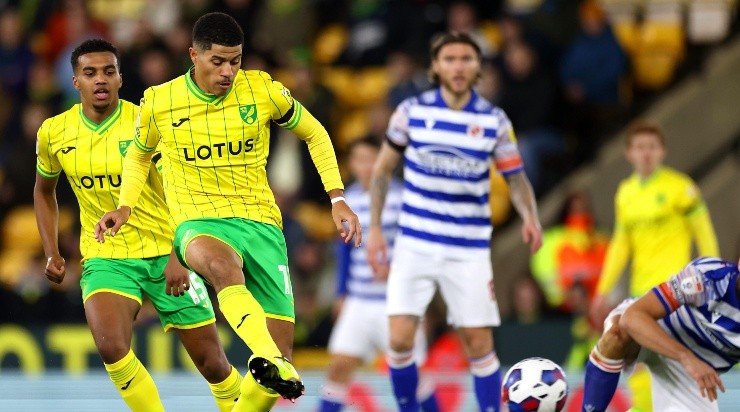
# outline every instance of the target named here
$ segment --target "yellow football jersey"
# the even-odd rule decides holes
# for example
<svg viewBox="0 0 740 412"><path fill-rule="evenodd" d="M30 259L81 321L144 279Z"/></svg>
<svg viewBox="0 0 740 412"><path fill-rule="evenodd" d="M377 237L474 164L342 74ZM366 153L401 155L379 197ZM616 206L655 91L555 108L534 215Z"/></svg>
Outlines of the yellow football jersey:
<svg viewBox="0 0 740 412"><path fill-rule="evenodd" d="M95 225L103 214L117 207L121 183L124 157L134 137L138 106L120 99L119 104L113 113L100 124L95 124L84 115L80 103L65 112L46 120L38 131L37 140L37 172L44 177L51 178L58 176L63 170L79 202L81 223L80 248L84 259L95 257L110 258L144 258L167 255L171 252L173 233L160 184L156 180L161 178L152 165L153 172L149 174L149 184L145 185L140 200L141 207L134 210L128 222L115 237L106 237L105 243L97 243L93 231ZM160 187L157 192L152 187Z"/></svg>
<svg viewBox="0 0 740 412"><path fill-rule="evenodd" d="M620 184L615 199L615 230L611 241L598 287L598 293L608 293L617 281L627 262L631 257L630 296L640 296L682 269L691 259L694 239L700 255L716 256L719 252L716 238L706 206L697 187L688 176L667 167L661 167L645 181L635 173Z"/></svg>
<svg viewBox="0 0 740 412"><path fill-rule="evenodd" d="M164 84L147 89L142 100L135 144L138 153L149 153L156 149L162 152L161 169L168 206L176 224L188 219L239 217L282 227L282 218L267 180L266 163L269 152L270 125L272 121L285 128L292 130L308 143L309 149L327 190L343 188L331 142L325 130L301 104L293 99L288 89L264 72L239 70L228 93L221 97L204 93L195 83L190 72ZM121 199L121 205L143 207L136 202L135 187L129 193L129 189L140 184L139 170L126 174L138 167L128 167L124 174L125 192Z"/></svg>

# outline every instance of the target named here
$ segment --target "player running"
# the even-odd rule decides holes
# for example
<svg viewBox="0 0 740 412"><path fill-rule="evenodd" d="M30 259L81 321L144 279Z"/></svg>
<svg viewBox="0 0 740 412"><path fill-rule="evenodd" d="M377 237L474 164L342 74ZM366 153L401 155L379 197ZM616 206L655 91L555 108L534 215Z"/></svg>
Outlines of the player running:
<svg viewBox="0 0 740 412"><path fill-rule="evenodd" d="M36 178L34 193L34 207L47 261L45 275L52 282L61 283L65 276L65 260L61 257L58 246L58 206L55 193L60 173L65 173L79 203L81 224L80 247L83 260L83 272L80 282L87 321L98 351L111 378L124 400L134 412L164 411L154 381L131 349L133 322L141 306L143 295L149 297L157 311L164 329L175 331L199 370L209 383L220 411L230 411L239 395L241 376L229 363L218 338L213 309L202 280L189 274L174 258L170 259L173 236L163 195L160 175L155 170L142 185L141 206L132 213L128 226L109 242L100 245L91 234L99 216L117 205L125 154L134 135L138 106L120 99L118 93L122 83L117 49L107 41L96 39L83 42L72 52L73 83L80 93L81 102L65 112L46 120L38 132ZM146 168L154 168L153 163L148 162Z"/></svg>
<svg viewBox="0 0 740 412"><path fill-rule="evenodd" d="M150 161L156 149L162 152L162 170L167 203L176 225L174 244L177 257L184 265L205 278L217 292L220 308L231 327L253 352L235 411L269 411L279 395L292 400L303 394L303 384L291 362L294 327L294 304L281 214L267 181L266 166L269 148L271 121L292 131L305 141L331 200L333 221L344 240L360 246L361 234L357 217L342 198L343 187L331 141L324 127L290 95L290 91L263 71L240 70L244 40L241 28L233 18L223 13L208 13L199 18L193 28L193 43L188 52L194 66L186 73L164 84L147 89L142 100L137 133L126 157L118 209L103 216L94 230L100 242L108 229L113 237L135 209L148 174Z"/></svg>

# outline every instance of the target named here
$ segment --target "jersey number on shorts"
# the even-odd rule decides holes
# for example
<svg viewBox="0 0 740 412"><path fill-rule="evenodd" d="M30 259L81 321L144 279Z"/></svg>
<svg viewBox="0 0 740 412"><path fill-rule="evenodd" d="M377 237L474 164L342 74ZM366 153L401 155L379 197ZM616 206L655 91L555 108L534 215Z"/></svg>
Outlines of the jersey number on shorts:
<svg viewBox="0 0 740 412"><path fill-rule="evenodd" d="M283 274L284 282L284 291L286 295L292 295L292 287L290 278L289 269L287 265L278 265L278 270Z"/></svg>
<svg viewBox="0 0 740 412"><path fill-rule="evenodd" d="M189 276L190 278L190 286L188 293L191 298L195 304L200 304L200 301L207 300L208 294L207 290L201 280L200 277L193 272L190 272Z"/></svg>

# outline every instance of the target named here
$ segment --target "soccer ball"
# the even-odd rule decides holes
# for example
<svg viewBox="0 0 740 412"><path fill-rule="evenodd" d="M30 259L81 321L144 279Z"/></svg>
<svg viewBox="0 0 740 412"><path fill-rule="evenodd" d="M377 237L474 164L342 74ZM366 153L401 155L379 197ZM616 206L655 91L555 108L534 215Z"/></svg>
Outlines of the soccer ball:
<svg viewBox="0 0 740 412"><path fill-rule="evenodd" d="M510 412L554 412L562 410L566 401L568 389L564 373L558 364L544 358L535 357L525 359L512 366L504 377L502 388L502 401L507 404Z"/></svg>

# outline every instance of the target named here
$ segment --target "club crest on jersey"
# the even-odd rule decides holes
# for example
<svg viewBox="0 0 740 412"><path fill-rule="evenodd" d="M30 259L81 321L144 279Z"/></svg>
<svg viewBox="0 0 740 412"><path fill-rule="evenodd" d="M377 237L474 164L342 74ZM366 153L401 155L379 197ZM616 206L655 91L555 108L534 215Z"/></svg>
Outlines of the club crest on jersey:
<svg viewBox="0 0 740 412"><path fill-rule="evenodd" d="M120 141L119 142L119 151L123 157L124 156L125 156L127 152L129 146L133 140L122 140Z"/></svg>
<svg viewBox="0 0 740 412"><path fill-rule="evenodd" d="M483 136L484 129L480 126L475 124L472 124L468 126L467 131L467 135L474 138L479 138Z"/></svg>
<svg viewBox="0 0 740 412"><path fill-rule="evenodd" d="M246 123L252 125L257 119L257 111L256 104L247 105L239 106L239 110L242 120Z"/></svg>

